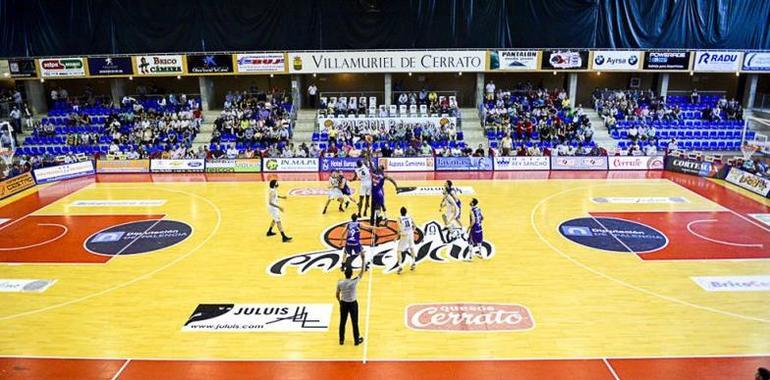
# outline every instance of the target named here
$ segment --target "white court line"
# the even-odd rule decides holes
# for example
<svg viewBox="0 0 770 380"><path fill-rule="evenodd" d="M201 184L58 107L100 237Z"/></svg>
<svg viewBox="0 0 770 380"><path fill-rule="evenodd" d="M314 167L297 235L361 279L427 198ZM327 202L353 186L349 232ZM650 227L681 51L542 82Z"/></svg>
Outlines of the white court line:
<svg viewBox="0 0 770 380"><path fill-rule="evenodd" d="M724 241L707 237L700 234L692 230L692 225L698 223L707 222L711 223L719 221L716 219L700 219L688 223L686 227L688 231L693 235L704 240L719 244L738 247L757 248L762 248L765 246L763 244L749 243L736 243Z"/></svg>
<svg viewBox="0 0 770 380"><path fill-rule="evenodd" d="M6 247L0 248L0 251L8 251L19 250L37 247L51 243L61 238L68 233L68 228L64 225L53 223L38 223L39 226L55 226L63 228L63 232L57 236L48 240L41 242L25 246L15 247Z"/></svg>
<svg viewBox="0 0 770 380"><path fill-rule="evenodd" d="M114 255L116 257L123 253L126 250L133 244L141 238L145 236L149 231L162 221L163 217L162 217L157 220L138 236L121 249Z"/></svg>
<svg viewBox="0 0 770 380"><path fill-rule="evenodd" d="M364 364L367 363L369 337L370 313L372 301L372 290L374 273L374 269L372 264L368 283L367 298L366 324L365 328L364 337L363 360L362 360ZM373 244L371 251L374 256L374 247L376 243L374 243L377 238L373 239ZM376 237L376 225L375 227L375 231L373 235ZM366 266L367 262L363 262L362 265Z"/></svg>
<svg viewBox="0 0 770 380"><path fill-rule="evenodd" d="M611 365L606 358L602 358L602 360L609 370L613 376L614 379L617 380L621 380L619 376L617 374L614 369Z"/></svg>
<svg viewBox="0 0 770 380"><path fill-rule="evenodd" d="M128 365L131 361L131 359L127 359L117 372L112 378L112 380L117 380Z"/></svg>

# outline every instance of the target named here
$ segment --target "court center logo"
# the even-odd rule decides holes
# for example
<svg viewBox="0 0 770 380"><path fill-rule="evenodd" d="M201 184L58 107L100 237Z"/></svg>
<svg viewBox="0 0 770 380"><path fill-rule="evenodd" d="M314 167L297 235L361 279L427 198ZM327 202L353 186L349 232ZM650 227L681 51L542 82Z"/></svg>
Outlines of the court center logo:
<svg viewBox="0 0 770 380"><path fill-rule="evenodd" d="M417 264L426 260L441 263L446 263L460 261L469 254L470 245L466 234L458 230L442 230L442 226L437 221L431 221L424 224L422 228L415 228L414 237ZM297 254L283 258L269 265L267 270L270 275L283 276L290 267L294 267L299 274L305 274L313 270L318 270L327 272L340 267L345 240L344 235L347 222L343 222L327 228L322 234L322 243L326 245L328 249ZM377 228L375 245L371 254L369 248L372 244L372 234L362 229L360 239L367 257L375 267L383 268L383 273L389 273L398 269L398 262L396 253L398 234L397 221L389 220L386 225ZM495 247L491 242L486 241L482 242L481 256L487 260L495 255ZM352 262L353 267L360 267L362 259L358 258ZM368 227L369 223L363 220L362 225Z"/></svg>

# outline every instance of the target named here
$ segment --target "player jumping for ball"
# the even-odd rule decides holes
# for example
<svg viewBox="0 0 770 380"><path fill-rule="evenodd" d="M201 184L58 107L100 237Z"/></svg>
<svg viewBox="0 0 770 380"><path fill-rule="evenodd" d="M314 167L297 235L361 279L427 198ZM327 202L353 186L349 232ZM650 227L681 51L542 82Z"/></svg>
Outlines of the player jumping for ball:
<svg viewBox="0 0 770 380"><path fill-rule="evenodd" d="M442 200L440 206L440 211L443 211L442 218L444 222L444 228L448 230L455 224L461 231L463 227L461 220L461 208L462 202L457 194L457 190L453 185L452 180L447 180L444 187Z"/></svg>
<svg viewBox="0 0 770 380"><path fill-rule="evenodd" d="M373 229L362 225L358 221L358 215L354 213L351 216L351 221L347 223L343 236L345 240L345 246L343 252L342 259L340 267L341 271L345 270L346 266L352 266L352 261L357 257L361 257L362 266L366 264L365 258L362 252L362 248L360 240L360 232L362 229L371 233L372 233L374 239Z"/></svg>
<svg viewBox="0 0 770 380"><path fill-rule="evenodd" d="M384 183L386 179L393 184L398 189L397 183L390 177L385 175L384 170L384 166L380 165L377 172L372 175L372 187L371 210L370 223L373 227L379 225L381 221L387 221L384 192Z"/></svg>
<svg viewBox="0 0 770 380"><path fill-rule="evenodd" d="M482 212L478 206L478 200L474 197L469 205L471 205L470 220L470 225L468 229L469 242L468 257L465 261L472 261L474 254L474 250L477 250L477 254L483 258L482 254L483 232L482 226L483 218Z"/></svg>
<svg viewBox="0 0 770 380"><path fill-rule="evenodd" d="M358 211L359 215L366 216L369 207L370 199L372 192L372 179L370 170L367 164L364 163L364 159L362 159L357 162L355 172L354 180L358 180L361 182L359 192ZM361 212L363 207L363 213Z"/></svg>
<svg viewBox="0 0 770 380"><path fill-rule="evenodd" d="M332 200L337 200L339 203L339 211L344 212L343 205L344 196L340 187L341 183L340 178L335 170L330 173L329 184L329 193L327 201L321 214L326 214L329 205Z"/></svg>
<svg viewBox="0 0 770 380"><path fill-rule="evenodd" d="M287 197L278 195L278 182L276 179L272 179L269 183L268 199L267 206L269 214L273 217L269 228L266 234L268 236L272 236L277 235L273 232L273 228L276 224L284 242L288 242L292 240L292 238L286 235L282 226L280 213L285 210L278 204L278 199L287 199Z"/></svg>
<svg viewBox="0 0 770 380"><path fill-rule="evenodd" d="M397 274L401 274L403 269L402 264L406 259L406 254L408 253L412 260L410 270L415 270L416 264L414 233L414 222L411 216L407 215L407 210L405 207L401 207L400 212L401 215L398 222L398 247L397 251L398 269Z"/></svg>

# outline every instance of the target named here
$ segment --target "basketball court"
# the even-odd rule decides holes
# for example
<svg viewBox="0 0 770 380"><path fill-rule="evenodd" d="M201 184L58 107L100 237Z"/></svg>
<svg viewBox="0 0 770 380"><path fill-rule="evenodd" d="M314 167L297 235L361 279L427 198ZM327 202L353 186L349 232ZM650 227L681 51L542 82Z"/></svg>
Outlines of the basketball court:
<svg viewBox="0 0 770 380"><path fill-rule="evenodd" d="M624 379L693 378L750 378L756 368L770 363L770 308L768 302L770 267L770 201L722 182L667 172L546 172L518 173L493 172L468 174L412 173L393 175L400 185L416 189L398 194L386 184L389 217L405 205L417 224L417 271L396 275L393 231L381 227L375 247L365 235L366 253L372 268L359 286L360 324L365 343L354 347L349 327L345 346L338 345L339 308L334 297L335 283L343 277L339 270L342 226L355 208L321 215L327 182L316 174L240 175L217 174L101 175L40 186L0 202L0 281L27 280L23 290L0 292L0 378L58 377L123 379L174 378L305 376L334 379L344 374L364 378L527 378ZM484 258L463 262L468 246L465 236L441 232L440 187L449 178L462 190L464 224L471 198L477 198L484 215ZM278 177L285 210L283 222L292 243L264 235L271 218L265 208L266 180Z"/></svg>

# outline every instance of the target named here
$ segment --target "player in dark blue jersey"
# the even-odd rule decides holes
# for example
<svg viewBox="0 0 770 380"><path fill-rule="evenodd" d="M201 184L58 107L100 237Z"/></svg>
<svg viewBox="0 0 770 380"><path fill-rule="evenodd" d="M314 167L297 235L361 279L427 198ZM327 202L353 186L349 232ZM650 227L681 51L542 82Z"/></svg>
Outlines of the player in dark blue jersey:
<svg viewBox="0 0 770 380"><path fill-rule="evenodd" d="M341 270L343 271L348 265L349 267L356 256L361 256L362 265L365 265L365 260L362 254L362 248L360 240L360 232L362 229L366 231L373 232L372 228L364 226L358 221L358 215L355 213L351 215L351 221L347 223L344 234L345 242L345 246L343 252L341 264Z"/></svg>
<svg viewBox="0 0 770 380"><path fill-rule="evenodd" d="M387 221L384 191L384 184L386 180L390 182L398 189L397 183L389 176L385 175L384 166L380 165L375 173L372 173L372 191L370 224L373 226L379 225L382 220Z"/></svg>
<svg viewBox="0 0 770 380"><path fill-rule="evenodd" d="M472 261L474 254L474 250L477 250L477 254L481 256L482 254L483 232L482 224L483 220L483 216L481 210L478 206L478 200L474 197L469 205L471 205L470 218L470 225L468 229L469 243L470 244L467 261Z"/></svg>

